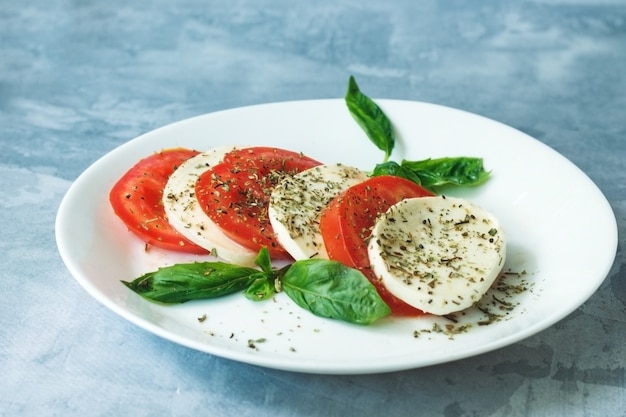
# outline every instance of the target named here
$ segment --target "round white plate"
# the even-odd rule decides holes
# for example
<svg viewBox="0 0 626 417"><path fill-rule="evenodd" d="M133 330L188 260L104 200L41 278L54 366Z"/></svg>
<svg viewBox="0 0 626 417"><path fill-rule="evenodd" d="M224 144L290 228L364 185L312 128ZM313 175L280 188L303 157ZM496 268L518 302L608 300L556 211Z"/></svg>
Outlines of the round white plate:
<svg viewBox="0 0 626 417"><path fill-rule="evenodd" d="M483 309L473 308L451 320L442 317L386 318L370 326L358 326L314 316L293 304L284 293L267 302L251 302L239 293L217 300L191 302L173 306L158 305L141 298L121 284L164 265L201 259L197 257L156 250L144 251L144 247L115 216L108 202L108 192L116 180L141 158L164 148L185 147L203 150L228 144L267 145L299 151L326 163L340 162L370 170L384 158L350 116L342 99L267 104L212 113L165 126L125 143L93 164L72 185L59 208L56 224L57 247L72 276L97 300L136 325L173 342L225 358L271 368L312 373L345 374L372 373L409 369L456 360L500 348L528 337L558 322L577 308L593 294L605 278L613 262L617 246L617 229L614 215L604 196L586 175L557 152L521 132L497 122L458 110L420 102L376 100L392 121L398 134L393 160L451 156L480 156L493 177L484 185L471 189L446 190L448 194L470 199L499 217L508 235L507 292L495 290L484 297Z"/></svg>

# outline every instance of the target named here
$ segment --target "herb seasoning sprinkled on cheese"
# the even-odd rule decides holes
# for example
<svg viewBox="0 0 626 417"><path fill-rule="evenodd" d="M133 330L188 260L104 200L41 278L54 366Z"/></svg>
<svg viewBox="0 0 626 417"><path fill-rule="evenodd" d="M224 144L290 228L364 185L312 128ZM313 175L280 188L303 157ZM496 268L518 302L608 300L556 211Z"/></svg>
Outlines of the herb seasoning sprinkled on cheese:
<svg viewBox="0 0 626 417"><path fill-rule="evenodd" d="M323 258L327 257L319 226L320 217L323 210L332 199L348 188L367 179L367 175L359 169L339 164L316 166L293 176L283 178L273 191L271 196L268 210L269 218L278 240L294 259Z"/></svg>
<svg viewBox="0 0 626 417"><path fill-rule="evenodd" d="M377 220L368 249L373 270L390 292L407 303L428 313L443 315L462 310L475 304L489 288L503 267L506 253L505 235L498 221L493 215L465 200L448 197L437 196L408 199L393 206Z"/></svg>

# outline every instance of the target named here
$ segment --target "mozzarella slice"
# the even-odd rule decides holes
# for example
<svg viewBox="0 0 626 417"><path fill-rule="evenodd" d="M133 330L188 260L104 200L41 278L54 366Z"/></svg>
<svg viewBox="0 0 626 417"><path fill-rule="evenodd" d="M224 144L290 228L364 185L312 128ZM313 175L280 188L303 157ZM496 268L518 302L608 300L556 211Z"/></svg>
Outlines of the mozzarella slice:
<svg viewBox="0 0 626 417"><path fill-rule="evenodd" d="M268 215L278 241L285 250L296 260L312 258L324 258L328 257L320 231L319 222L322 210L329 204L332 199L350 187L367 179L367 175L359 169L339 164L316 166L293 176L285 177L272 192L268 209Z"/></svg>
<svg viewBox="0 0 626 417"><path fill-rule="evenodd" d="M215 252L217 256L225 260L242 266L253 265L257 253L235 242L224 234L220 229L201 208L195 195L195 186L198 179L201 175L213 166L221 162L224 155L235 148L230 146L213 149L195 156L186 161L178 167L170 177L164 189L162 201L169 223L180 233L194 243L210 251Z"/></svg>
<svg viewBox="0 0 626 417"><path fill-rule="evenodd" d="M465 309L476 303L490 287L503 267L506 254L505 234L498 220L492 215L481 208L465 200L441 196L406 199L393 206L376 221L368 247L368 252L373 270L390 292L407 303L427 313L443 315Z"/></svg>

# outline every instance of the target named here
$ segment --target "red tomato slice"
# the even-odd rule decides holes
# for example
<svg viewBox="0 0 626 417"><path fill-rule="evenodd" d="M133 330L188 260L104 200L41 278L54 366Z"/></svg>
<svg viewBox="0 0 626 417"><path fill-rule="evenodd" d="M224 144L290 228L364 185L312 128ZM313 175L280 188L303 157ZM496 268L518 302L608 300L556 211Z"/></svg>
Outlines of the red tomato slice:
<svg viewBox="0 0 626 417"><path fill-rule="evenodd" d="M223 161L233 165L254 167L265 172L271 171L288 173L292 175L312 167L321 165L321 163L300 153L272 147L252 147L233 150L224 156Z"/></svg>
<svg viewBox="0 0 626 417"><path fill-rule="evenodd" d="M110 191L109 199L115 213L125 224L129 229L145 242L156 247L175 251L193 253L206 253L206 250L189 241L172 228L166 217L162 203L162 193L169 177L184 161L198 154L196 151L180 148L174 148L161 151L141 160L120 178Z"/></svg>
<svg viewBox="0 0 626 417"><path fill-rule="evenodd" d="M394 315L409 316L421 315L425 313L405 303L389 292L371 270L367 248L367 242L378 214L386 211L392 205L406 198L432 196L432 193L411 181L396 176L376 176L350 188L334 199L322 214L320 221L320 227L326 249L330 259L337 260L351 267L361 270L377 289L381 297L390 307Z"/></svg>
<svg viewBox="0 0 626 417"><path fill-rule="evenodd" d="M232 151L225 156L222 163L216 165L201 175L196 184L196 196L205 213L213 220L228 237L245 247L257 251L263 247L267 247L271 257L285 259L290 256L278 243L268 217L269 198L273 189L284 175L292 175L321 164L321 163L298 153L276 148L256 147Z"/></svg>

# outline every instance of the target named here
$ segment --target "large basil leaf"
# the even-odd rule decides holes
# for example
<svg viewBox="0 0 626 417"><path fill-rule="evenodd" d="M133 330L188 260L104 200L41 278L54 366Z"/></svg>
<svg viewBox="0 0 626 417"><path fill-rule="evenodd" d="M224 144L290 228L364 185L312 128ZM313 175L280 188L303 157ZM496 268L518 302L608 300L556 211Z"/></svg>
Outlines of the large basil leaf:
<svg viewBox="0 0 626 417"><path fill-rule="evenodd" d="M395 145L395 138L392 124L380 107L372 100L361 92L353 76L350 76L348 89L345 97L345 101L348 108L353 117L365 132L368 137L380 150L384 151L385 155L384 161L387 161L392 152Z"/></svg>
<svg viewBox="0 0 626 417"><path fill-rule="evenodd" d="M420 178L422 187L430 188L443 185L473 186L483 184L489 177L489 173L484 169L482 158L466 157L443 157L445 158L429 159L418 161L411 161L403 160L401 166L405 169L409 170Z"/></svg>
<svg viewBox="0 0 626 417"><path fill-rule="evenodd" d="M370 324L390 314L391 310L380 297L374 287L360 271L348 267L338 262L318 259L296 261L286 272L282 278L282 289L296 304L318 316L329 318L338 319L357 324Z"/></svg>
<svg viewBox="0 0 626 417"><path fill-rule="evenodd" d="M445 157L447 158L429 159L418 161L411 161L403 160L401 164L391 161L379 164L375 167L372 176L389 175L394 175L408 179L430 190L436 187L444 185L469 186L473 186L483 184L489 177L489 173L483 168L483 162L481 158L465 157Z"/></svg>
<svg viewBox="0 0 626 417"><path fill-rule="evenodd" d="M244 290L249 287L252 282L259 278L263 278L264 273L252 268L243 267L221 262L197 262L195 263L178 264L160 268L156 271L147 273L130 282L122 281L124 285L140 295L151 300L166 303L180 303L192 300L214 298Z"/></svg>

